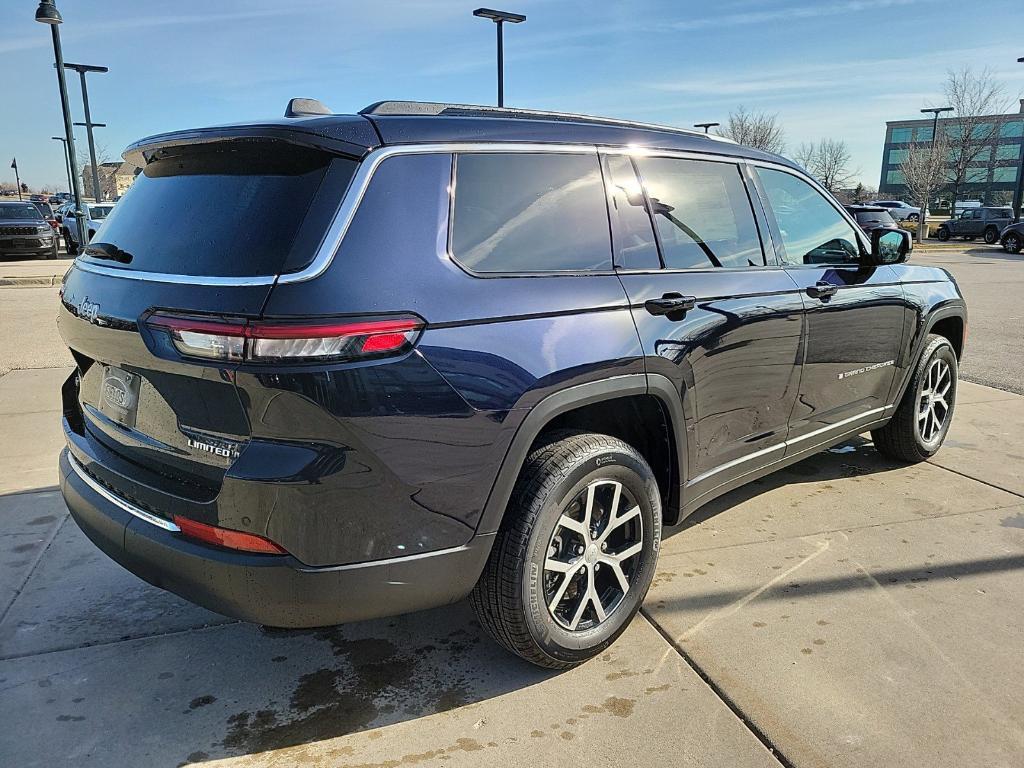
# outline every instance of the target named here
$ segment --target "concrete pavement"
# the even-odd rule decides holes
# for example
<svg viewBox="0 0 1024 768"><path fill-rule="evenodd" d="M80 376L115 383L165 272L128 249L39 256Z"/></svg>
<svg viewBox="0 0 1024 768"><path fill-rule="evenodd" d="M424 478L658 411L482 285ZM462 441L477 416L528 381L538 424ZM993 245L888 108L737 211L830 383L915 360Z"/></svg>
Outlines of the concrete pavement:
<svg viewBox="0 0 1024 768"><path fill-rule="evenodd" d="M910 467L888 463L863 437L757 482L709 505L665 541L656 580L642 613L608 654L563 675L539 671L507 655L483 636L465 605L321 631L267 633L198 608L141 582L109 561L81 535L52 486L59 404L54 393L66 371L15 371L0 379L0 430L20 445L20 465L5 465L0 513L0 765L202 765L248 766L546 765L560 763L730 766L1019 766L1024 749L1024 638L1019 621L1024 612L1024 478L1014 443L1024 431L1024 397L963 382L950 442L932 462ZM29 426L12 428L16 419L35 415Z"/></svg>

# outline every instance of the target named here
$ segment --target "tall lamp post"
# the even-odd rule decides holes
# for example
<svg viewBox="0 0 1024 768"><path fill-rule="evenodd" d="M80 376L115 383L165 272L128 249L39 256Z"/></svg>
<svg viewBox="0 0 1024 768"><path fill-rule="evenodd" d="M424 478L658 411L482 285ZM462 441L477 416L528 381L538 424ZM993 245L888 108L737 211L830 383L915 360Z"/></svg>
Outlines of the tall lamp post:
<svg viewBox="0 0 1024 768"><path fill-rule="evenodd" d="M526 21L526 15L485 8L479 8L473 11L474 16L492 20L496 24L497 38L497 92L498 108L504 107L503 66L503 26L504 22L519 23Z"/></svg>
<svg viewBox="0 0 1024 768"><path fill-rule="evenodd" d="M64 138L55 136L50 139L62 142L65 161L65 166L68 179L69 189L69 193L71 188L71 181L72 173L68 153L67 140Z"/></svg>
<svg viewBox="0 0 1024 768"><path fill-rule="evenodd" d="M692 127L699 128L703 128L705 134L708 134L710 127L716 127L721 125L717 122L706 122L704 123L697 123Z"/></svg>
<svg viewBox="0 0 1024 768"><path fill-rule="evenodd" d="M105 127L105 124L92 123L87 89L86 76L87 72L105 73L109 71L107 67L80 64L64 63L63 68L79 72L85 116L85 123L75 123L87 128L88 142L91 162L94 198L96 202L102 201L102 197L99 180L93 133L93 127Z"/></svg>
<svg viewBox="0 0 1024 768"><path fill-rule="evenodd" d="M71 116L65 80L62 51L58 26L62 23L62 17L52 0L40 0L35 16L35 20L50 26L52 37L65 132L66 144L70 166L77 169ZM79 243L83 248L88 242L84 213L81 209L81 198L77 174L72 174L71 179L72 191L75 201L75 215Z"/></svg>
<svg viewBox="0 0 1024 768"><path fill-rule="evenodd" d="M931 141L930 156L930 162L935 164L936 160L934 154L937 140L938 130L937 125L940 113L953 112L953 107L935 107L929 108L921 109L921 113L933 113L933 129ZM918 243L922 242L927 233L926 214L928 207L928 195L925 195L925 199L921 201L921 205L918 223Z"/></svg>
<svg viewBox="0 0 1024 768"><path fill-rule="evenodd" d="M1022 210L1022 200L1024 200L1024 136L1022 136L1022 144L1018 158L1018 162L1016 184L1013 200L1014 221L1020 221ZM1017 63L1024 63L1024 56L1017 59Z"/></svg>

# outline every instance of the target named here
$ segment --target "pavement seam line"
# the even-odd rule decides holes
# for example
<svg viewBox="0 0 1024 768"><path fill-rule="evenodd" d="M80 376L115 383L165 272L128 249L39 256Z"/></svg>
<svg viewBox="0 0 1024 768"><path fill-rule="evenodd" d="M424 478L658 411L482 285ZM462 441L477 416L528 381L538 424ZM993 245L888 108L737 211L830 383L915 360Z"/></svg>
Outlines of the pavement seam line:
<svg viewBox="0 0 1024 768"><path fill-rule="evenodd" d="M679 656L725 705L741 723L784 768L796 768L795 764L789 759L781 749L754 721L725 690L716 683L711 677L647 611L645 607L641 607L639 613L659 634Z"/></svg>
<svg viewBox="0 0 1024 768"><path fill-rule="evenodd" d="M675 557L692 554L716 551L739 547L765 543L785 542L813 537L866 530L873 528L892 525L898 525L920 521L939 520L959 516L1017 508L1022 505L1018 502L973 510L967 510L923 517L917 516L910 518L872 523L859 526L852 526L835 529L828 529L782 537L759 539L679 551L666 554L662 551L659 562L666 557ZM684 529L672 535L683 535L688 529Z"/></svg>
<svg viewBox="0 0 1024 768"><path fill-rule="evenodd" d="M54 529L51 535L45 545L39 553L29 569L21 583L15 590L12 598L0 614L0 625L2 625L10 611L22 594L27 584L43 559L50 547L70 518L70 514L66 512L64 518Z"/></svg>
<svg viewBox="0 0 1024 768"><path fill-rule="evenodd" d="M240 620L228 619L222 622L213 623L153 634L122 637L118 639L78 645L71 645L39 651L0 655L0 662L39 657L52 654L115 646L124 643L143 641L217 629L248 623Z"/></svg>
<svg viewBox="0 0 1024 768"><path fill-rule="evenodd" d="M965 473L933 462L930 459L925 462L933 466L937 467L962 477L973 480L998 490L1011 494L1020 498L1024 498L1024 493L1018 492L1001 486L991 482L974 477Z"/></svg>

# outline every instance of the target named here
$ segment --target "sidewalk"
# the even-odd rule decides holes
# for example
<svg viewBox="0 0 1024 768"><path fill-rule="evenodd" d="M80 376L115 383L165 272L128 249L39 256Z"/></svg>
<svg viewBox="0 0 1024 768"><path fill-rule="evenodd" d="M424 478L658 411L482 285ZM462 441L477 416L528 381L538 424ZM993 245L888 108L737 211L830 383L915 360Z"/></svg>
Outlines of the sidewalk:
<svg viewBox="0 0 1024 768"><path fill-rule="evenodd" d="M1024 573L1024 397L962 381L952 433L935 460L914 466L890 464L862 437L749 485L699 510L683 530L667 532L655 581L642 613L607 654L575 670L558 675L535 669L503 652L482 635L466 605L320 631L271 633L213 614L141 582L100 554L69 518L54 485L60 440L58 388L66 369L13 371L0 379L0 467L0 548L0 670L0 764L24 766L205 765L360 765L537 766L557 763L848 768L1019 766L1024 749L1024 686L1019 661L1023 653Z"/></svg>
<svg viewBox="0 0 1024 768"><path fill-rule="evenodd" d="M0 261L0 287L34 287L59 285L64 274L70 267L74 258L66 256L62 251L60 257L54 260L46 259L39 259L15 261Z"/></svg>

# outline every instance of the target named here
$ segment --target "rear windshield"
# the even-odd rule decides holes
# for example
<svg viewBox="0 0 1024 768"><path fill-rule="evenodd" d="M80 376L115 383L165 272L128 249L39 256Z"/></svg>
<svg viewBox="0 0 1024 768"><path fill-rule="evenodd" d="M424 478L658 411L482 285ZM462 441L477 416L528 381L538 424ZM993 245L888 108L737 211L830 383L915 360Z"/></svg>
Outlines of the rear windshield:
<svg viewBox="0 0 1024 768"><path fill-rule="evenodd" d="M887 225L894 225L895 221L889 213L884 211L862 211L855 214L857 222L862 224L873 223L877 223Z"/></svg>
<svg viewBox="0 0 1024 768"><path fill-rule="evenodd" d="M12 220L21 219L25 219L42 220L42 216L33 203L9 203L7 204L0 204L0 219Z"/></svg>
<svg viewBox="0 0 1024 768"><path fill-rule="evenodd" d="M112 210L114 206L90 205L89 208L89 213L91 219L98 220L106 219L108 215Z"/></svg>
<svg viewBox="0 0 1024 768"><path fill-rule="evenodd" d="M108 206L104 224L86 252L88 261L117 260L116 266L132 270L196 276L240 277L267 276L301 269L312 259L358 163L314 149L271 140L250 140L178 147L162 151L158 158L148 163L124 197L113 207ZM92 206L93 218L102 218L100 206Z"/></svg>

